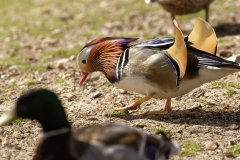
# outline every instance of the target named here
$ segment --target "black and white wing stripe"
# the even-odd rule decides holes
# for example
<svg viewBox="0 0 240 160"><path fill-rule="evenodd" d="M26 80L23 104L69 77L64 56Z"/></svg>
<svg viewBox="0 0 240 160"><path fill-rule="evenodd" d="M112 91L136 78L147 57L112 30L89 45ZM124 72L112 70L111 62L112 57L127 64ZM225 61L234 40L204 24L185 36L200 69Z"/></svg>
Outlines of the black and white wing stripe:
<svg viewBox="0 0 240 160"><path fill-rule="evenodd" d="M216 56L200 50L192 49L192 53L196 55L198 60L198 64L197 67L206 66L220 67L223 66L236 66L236 68L240 68L239 64L235 62L229 61Z"/></svg>
<svg viewBox="0 0 240 160"><path fill-rule="evenodd" d="M167 49L173 45L175 41L175 38L162 38L160 39L154 39L143 42L140 43L135 46L138 47L147 47L152 48L163 49ZM185 37L184 38L185 43L190 44L188 45L192 44L192 43L188 41L188 37L187 36Z"/></svg>
<svg viewBox="0 0 240 160"><path fill-rule="evenodd" d="M129 48L125 49L123 53L120 55L116 68L116 76L118 81L121 79L122 75L122 71L124 67L128 62L129 54Z"/></svg>

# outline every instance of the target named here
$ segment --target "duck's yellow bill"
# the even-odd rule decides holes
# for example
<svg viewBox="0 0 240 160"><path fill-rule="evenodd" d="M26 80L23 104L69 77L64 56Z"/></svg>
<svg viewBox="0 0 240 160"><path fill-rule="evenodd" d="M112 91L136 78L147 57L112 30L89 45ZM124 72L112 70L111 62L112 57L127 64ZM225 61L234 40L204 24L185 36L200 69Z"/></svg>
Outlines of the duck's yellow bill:
<svg viewBox="0 0 240 160"><path fill-rule="evenodd" d="M18 119L18 116L17 116L15 108L14 109L5 114L0 117L0 127L5 125L9 123L14 121L14 120Z"/></svg>

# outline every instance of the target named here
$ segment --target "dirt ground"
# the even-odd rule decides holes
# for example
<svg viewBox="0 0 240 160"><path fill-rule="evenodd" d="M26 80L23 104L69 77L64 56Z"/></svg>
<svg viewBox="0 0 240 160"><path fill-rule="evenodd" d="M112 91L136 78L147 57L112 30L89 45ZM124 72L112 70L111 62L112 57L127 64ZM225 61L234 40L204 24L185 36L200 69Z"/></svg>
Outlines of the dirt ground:
<svg viewBox="0 0 240 160"><path fill-rule="evenodd" d="M64 2L60 5L43 0L31 1L33 6L24 13L25 17L21 20L22 11L18 14L13 10L5 11L5 17L9 16L9 22L14 18L24 22L31 14L44 17L49 21L55 16L63 23L73 27L60 26L47 34L30 34L25 25L12 27L11 34L1 37L0 46L0 115L9 110L22 92L31 88L47 88L56 92L61 99L73 128L77 128L88 125L115 122L123 123L135 127L141 127L147 132L154 134L160 128L168 131L170 136L180 143L188 141L195 142L202 148L194 156L178 155L171 158L172 160L185 159L210 159L215 160L240 159L240 150L237 155L232 153L232 148L238 145L240 138L240 72L232 74L217 81L207 83L185 95L173 98L172 103L173 111L166 115L158 115L148 116L143 114L147 111L159 109L164 106L165 100L152 99L142 105L140 110L132 111L126 114L113 112L114 107L123 107L143 96L138 94L120 90L112 86L101 73L92 74L82 86L78 86L79 76L79 70L76 65L76 56L83 45L92 39L104 36L140 37L140 41L150 38L172 36L173 30L169 14L156 4L147 5L136 0L116 2L101 1L93 3L93 1L78 1ZM216 0L211 4L210 23L216 31L219 42L217 54L223 57L240 63L240 0ZM0 129L0 160L27 160L32 158L41 135L41 127L36 121L20 120ZM110 9L106 11L101 11L103 16L102 25L98 26L90 34L89 30L94 23L90 16L84 14L90 5L93 10L98 7ZM204 17L202 13L188 16L176 16L181 28L187 33L192 28L196 16ZM211 150L206 150L206 145L209 141L217 143L218 147ZM123 8L127 5L132 5L127 13ZM123 17L115 21L116 13ZM5 34L4 26L0 28L0 33ZM135 10L135 4L140 9L143 5L143 10ZM79 12L76 11L76 6L79 6ZM56 56L55 52L64 56ZM9 42L18 42L18 45ZM21 58L25 59L19 62ZM6 21L2 24L9 23Z"/></svg>

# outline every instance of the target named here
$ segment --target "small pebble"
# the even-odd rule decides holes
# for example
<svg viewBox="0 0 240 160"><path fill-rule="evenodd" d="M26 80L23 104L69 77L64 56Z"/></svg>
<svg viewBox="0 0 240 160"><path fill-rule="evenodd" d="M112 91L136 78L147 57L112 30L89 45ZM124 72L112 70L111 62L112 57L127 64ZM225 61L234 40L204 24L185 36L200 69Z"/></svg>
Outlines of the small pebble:
<svg viewBox="0 0 240 160"><path fill-rule="evenodd" d="M143 124L136 124L136 127L141 128L143 128L147 125Z"/></svg>
<svg viewBox="0 0 240 160"><path fill-rule="evenodd" d="M139 106L143 107L148 105L150 103L147 101L145 102L144 102Z"/></svg>
<svg viewBox="0 0 240 160"><path fill-rule="evenodd" d="M65 69L66 67L66 63L70 60L68 59L61 59L57 61L57 68L60 69Z"/></svg>
<svg viewBox="0 0 240 160"><path fill-rule="evenodd" d="M8 82L8 84L14 83L15 81L15 79L10 79Z"/></svg>
<svg viewBox="0 0 240 160"><path fill-rule="evenodd" d="M97 98L101 96L101 93L99 92L94 92L90 94L89 97L89 98L93 99L91 98Z"/></svg>
<svg viewBox="0 0 240 160"><path fill-rule="evenodd" d="M229 61L237 62L236 61L237 56L236 58L236 56L232 56L226 59Z"/></svg>
<svg viewBox="0 0 240 160"><path fill-rule="evenodd" d="M122 89L118 89L118 92L122 94L126 94L127 92L127 91Z"/></svg>
<svg viewBox="0 0 240 160"><path fill-rule="evenodd" d="M232 56L232 53L229 51L224 51L220 52L219 56L226 58L228 58Z"/></svg>
<svg viewBox="0 0 240 160"><path fill-rule="evenodd" d="M9 70L14 70L19 68L19 66L17 65L13 65L9 67Z"/></svg>
<svg viewBox="0 0 240 160"><path fill-rule="evenodd" d="M71 60L75 60L75 56L74 55L70 56L69 60L70 59Z"/></svg>
<svg viewBox="0 0 240 160"><path fill-rule="evenodd" d="M183 130L178 130L177 133L181 133L179 134L183 133Z"/></svg>
<svg viewBox="0 0 240 160"><path fill-rule="evenodd" d="M65 67L63 63L58 63L57 66L57 68L63 70L61 69L65 69Z"/></svg>
<svg viewBox="0 0 240 160"><path fill-rule="evenodd" d="M87 120L96 121L99 119L95 117L89 117L91 118L87 118Z"/></svg>
<svg viewBox="0 0 240 160"><path fill-rule="evenodd" d="M234 124L231 124L228 128L232 130L236 130L239 129L239 126L233 123Z"/></svg>
<svg viewBox="0 0 240 160"><path fill-rule="evenodd" d="M6 76L7 75L1 75L1 77L3 80Z"/></svg>
<svg viewBox="0 0 240 160"><path fill-rule="evenodd" d="M59 42L58 41L58 40L47 37L48 38L45 38L42 42L47 45L54 45Z"/></svg>
<svg viewBox="0 0 240 160"><path fill-rule="evenodd" d="M216 150L218 148L219 144L217 142L213 141L209 141L205 142L205 150Z"/></svg>
<svg viewBox="0 0 240 160"><path fill-rule="evenodd" d="M240 56L237 56L235 62L240 63Z"/></svg>
<svg viewBox="0 0 240 160"><path fill-rule="evenodd" d="M180 123L182 121L180 119L176 119L176 120L171 121L174 123Z"/></svg>
<svg viewBox="0 0 240 160"><path fill-rule="evenodd" d="M222 110L226 110L229 109L229 105L225 105L222 109Z"/></svg>
<svg viewBox="0 0 240 160"><path fill-rule="evenodd" d="M88 91L88 93L91 93L95 91L97 89L93 88L90 88Z"/></svg>
<svg viewBox="0 0 240 160"><path fill-rule="evenodd" d="M224 154L227 156L225 157L231 158L235 158L234 154L230 152L231 153L228 152Z"/></svg>
<svg viewBox="0 0 240 160"><path fill-rule="evenodd" d="M21 147L17 146L15 146L14 149L19 150L21 150Z"/></svg>
<svg viewBox="0 0 240 160"><path fill-rule="evenodd" d="M73 96L73 94L71 93L64 93L63 96L69 98Z"/></svg>
<svg viewBox="0 0 240 160"><path fill-rule="evenodd" d="M204 95L206 91L205 89L200 89L202 88L199 89L194 92L193 93L191 96L193 98L198 98Z"/></svg>
<svg viewBox="0 0 240 160"><path fill-rule="evenodd" d="M229 141L229 145L233 146L233 145L237 144L233 141Z"/></svg>
<svg viewBox="0 0 240 160"><path fill-rule="evenodd" d="M91 74L89 78L90 79L92 80L90 81L95 81L99 79L101 75L101 72L95 72Z"/></svg>
<svg viewBox="0 0 240 160"><path fill-rule="evenodd" d="M54 35L59 34L63 31L60 29L56 29L52 31L51 34Z"/></svg>

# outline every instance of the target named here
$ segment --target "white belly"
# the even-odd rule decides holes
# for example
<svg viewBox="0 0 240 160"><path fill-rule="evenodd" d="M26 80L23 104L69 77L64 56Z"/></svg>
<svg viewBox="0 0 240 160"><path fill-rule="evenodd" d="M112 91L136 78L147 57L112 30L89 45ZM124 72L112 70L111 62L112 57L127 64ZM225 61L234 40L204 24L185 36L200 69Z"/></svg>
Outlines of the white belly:
<svg viewBox="0 0 240 160"><path fill-rule="evenodd" d="M183 79L180 83L178 91L172 92L174 91L169 91L165 92L155 84L149 81L148 82L144 76L129 75L125 77L122 78L120 82L116 83L113 85L124 90L139 93L145 95L152 95L153 97L162 99L165 98L171 98L183 95L198 87L204 83L219 79L228 75L232 73L236 72L236 70L230 70L218 69L214 69L206 67L202 67L199 71L199 76L194 79L186 80Z"/></svg>
<svg viewBox="0 0 240 160"><path fill-rule="evenodd" d="M141 76L133 76L132 75L122 78L120 82L116 83L114 83L114 87L115 86L119 88L124 89L124 90L139 93L145 95L149 95L155 93L159 93L161 92L161 88L157 88L154 84L148 82L145 77Z"/></svg>

